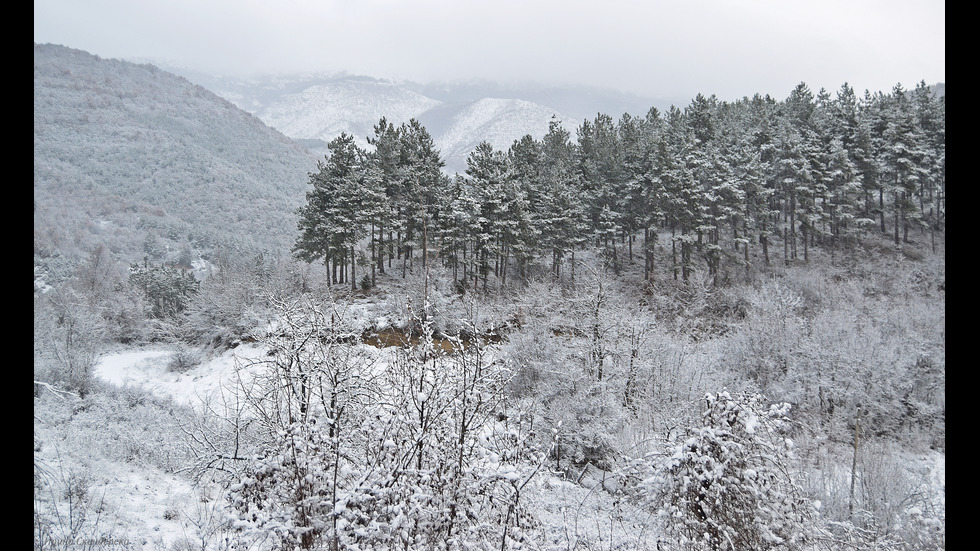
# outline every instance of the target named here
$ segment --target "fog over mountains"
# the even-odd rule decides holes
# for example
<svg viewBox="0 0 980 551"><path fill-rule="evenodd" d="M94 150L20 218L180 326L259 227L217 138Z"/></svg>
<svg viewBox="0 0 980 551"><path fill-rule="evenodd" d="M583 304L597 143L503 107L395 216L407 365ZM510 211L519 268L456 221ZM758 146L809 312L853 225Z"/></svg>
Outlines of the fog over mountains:
<svg viewBox="0 0 980 551"><path fill-rule="evenodd" d="M343 132L350 134L363 146L381 117L397 125L414 118L420 121L433 137L446 162L446 172L465 173L467 157L481 141L488 141L496 149L507 150L514 141L528 134L539 140L547 131L554 118L573 134L581 122L601 112L617 117L626 112L642 116L652 107L664 108L668 103L600 89L507 85L485 82L467 82L426 85L393 82L360 76L316 76L270 77L247 80L217 77L173 68L169 68L257 116L266 123L322 155L326 150L326 143Z"/></svg>

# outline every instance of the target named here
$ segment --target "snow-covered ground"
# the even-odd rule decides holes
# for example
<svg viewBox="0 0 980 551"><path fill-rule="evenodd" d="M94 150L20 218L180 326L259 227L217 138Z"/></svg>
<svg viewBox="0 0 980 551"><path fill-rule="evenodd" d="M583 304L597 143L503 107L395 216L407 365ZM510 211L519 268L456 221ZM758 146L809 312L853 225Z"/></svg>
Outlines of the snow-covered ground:
<svg viewBox="0 0 980 551"><path fill-rule="evenodd" d="M159 398L171 398L177 402L192 406L200 404L201 400L236 383L239 367L247 365L262 357L265 351L256 345L244 345L212 358L183 373L173 372L169 368L174 350L166 348L152 348L120 352L104 356L95 367L94 373L96 377L118 386L134 386L148 391Z"/></svg>
<svg viewBox="0 0 980 551"><path fill-rule="evenodd" d="M69 518L64 488L83 485L88 503L97 505L97 519L90 512L80 537L102 537L113 544L111 548L169 550L198 549L215 536L213 531L225 514L223 495L217 487L203 482L195 485L186 476L160 468L139 457L118 461L117 456L97 448L106 444L95 440L118 438L120 447L128 445L127 435L105 435L85 423L86 409L111 408L97 401L84 407L51 394L35 410L35 485L39 466L45 489L35 493L35 511L52 511L55 503L62 518ZM603 489L603 481L590 472L572 481L542 470L523 493L541 527L539 546L543 549L652 549L658 539L652 510ZM194 407L214 395L237 385L243 371L248 376L256 360L266 357L267 351L258 345L244 345L212 358L181 374L168 370L174 350L167 348L150 348L119 352L103 357L95 369L96 377L119 388L144 389L162 401ZM923 478L935 488L945 488L945 454L937 453L916 461ZM85 455L86 446L91 446L91 455ZM85 443L85 437L99 435ZM72 419L70 427L63 419Z"/></svg>
<svg viewBox="0 0 980 551"><path fill-rule="evenodd" d="M210 537L204 527L224 515L223 496L215 486L196 486L184 476L162 470L137 459L124 461L108 459L90 442L78 441L78 437L65 434L70 428L52 420L71 416L75 423L70 430L78 431L79 416L85 413L59 415L54 410L42 411L35 407L35 465L41 465L50 482L35 509L57 503L60 514L67 518L66 502L60 493L71 484L84 485L90 504L94 498L101 512L98 519L89 516L80 535L81 539L101 538L115 548L164 550L198 548ZM586 476L578 484L543 471L526 490L526 496L543 528L541 545L543 549L602 548L624 544L632 548L648 534L643 533L648 514L631 507L601 489L601 483ZM265 350L255 345L245 345L208 360L184 373L175 373L168 369L174 351L168 348L149 348L117 352L103 357L93 372L100 380L122 388L144 389L163 401L195 406L211 395L236 384L240 368L265 355ZM46 403L56 406L68 402L51 396ZM91 462L78 457L91 445Z"/></svg>
<svg viewBox="0 0 980 551"><path fill-rule="evenodd" d="M105 420L106 410L113 411L113 405L95 395L89 400L80 402L51 393L42 393L40 400L35 402L34 444L35 484L35 513L42 512L49 520L51 534L61 539L74 537L74 544L86 548L166 550L200 548L207 520L221 514L222 496L215 488L195 484L186 477L161 469L142 456L135 440L152 441L153 426L139 426L138 422L121 430L114 425L106 435L106 427L89 424L86 415L90 414L95 423ZM122 406L121 415L131 415L142 402L137 390L144 389L161 399L193 406L203 397L234 381L236 365L259 353L256 347L239 347L182 374L167 371L173 350L156 348L120 352L103 357L94 371L96 377L121 388L136 389L132 403ZM49 543L49 547L67 548L59 543ZM127 460L117 458L128 454Z"/></svg>

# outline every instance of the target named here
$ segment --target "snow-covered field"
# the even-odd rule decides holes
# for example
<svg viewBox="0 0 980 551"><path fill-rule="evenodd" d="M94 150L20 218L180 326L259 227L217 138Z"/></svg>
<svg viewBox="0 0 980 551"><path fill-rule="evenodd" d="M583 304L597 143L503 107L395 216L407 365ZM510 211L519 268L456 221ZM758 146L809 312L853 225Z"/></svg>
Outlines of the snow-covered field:
<svg viewBox="0 0 980 551"><path fill-rule="evenodd" d="M152 348L120 352L104 356L95 369L96 377L116 387L125 405L120 407L104 398L95 396L81 402L74 397L63 398L52 392L44 392L35 403L34 443L35 483L43 488L35 494L35 515L40 511L53 519L52 533L57 536L49 548L64 548L65 538L74 538L76 546L98 549L201 549L208 519L223 514L220 491L203 481L199 485L178 473L180 467L166 470L154 464L160 460L141 447L154 445L155 422L141 415L167 415L161 404L199 405L201 399L235 380L235 362L247 361L258 349L244 347L215 358L183 374L172 373L166 369L172 354L170 349ZM108 410L125 417L120 425L98 426ZM140 394L143 388L161 401L151 408ZM171 420L157 418L156 422L167 424Z"/></svg>
<svg viewBox="0 0 980 551"><path fill-rule="evenodd" d="M183 373L172 372L168 367L173 353L172 349L154 348L120 352L103 357L94 369L95 376L106 382L119 386L134 386L148 391L157 397L172 399L177 402L192 406L199 405L203 399L236 383L238 367L248 364L261 357L264 351L255 345L244 345L211 359Z"/></svg>
<svg viewBox="0 0 980 551"><path fill-rule="evenodd" d="M35 400L35 514L42 513L50 524L52 535L98 543L90 548L177 550L221 548L222 522L228 515L222 489L206 480L192 481L185 466L167 456L167 446L178 448L185 437L176 427L175 418L167 418L167 408L198 407L255 374L256 361L268 356L266 348L248 344L209 359L181 374L170 370L174 350L166 347L119 351L102 357L93 374L107 386L82 401L44 390ZM645 505L604 489L603 472L593 468L579 475L572 473L571 480L546 470L539 473L523 494L539 524L537 546L542 549L654 549L658 538L653 511ZM939 452L908 460L924 481L923 491L940 494L944 510L945 455Z"/></svg>

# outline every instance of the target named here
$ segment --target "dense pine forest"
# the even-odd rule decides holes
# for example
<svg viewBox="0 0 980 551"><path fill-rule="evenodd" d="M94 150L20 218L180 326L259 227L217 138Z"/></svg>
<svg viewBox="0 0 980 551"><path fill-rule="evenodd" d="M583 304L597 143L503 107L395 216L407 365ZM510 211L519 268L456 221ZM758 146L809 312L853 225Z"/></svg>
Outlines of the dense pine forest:
<svg viewBox="0 0 980 551"><path fill-rule="evenodd" d="M782 102L760 97L729 103L700 95L684 110L673 108L663 114L652 108L644 118L624 114L618 122L604 113L578 127L575 138L556 120L541 141L525 135L506 151L494 151L486 141L468 156L466 175L448 178L429 134L414 120L397 127L382 118L369 140L371 152L356 147L353 136L341 135L329 144L330 155L309 178L312 189L302 210L297 255L306 262L325 261L332 281L357 287L356 266L370 266L370 276L391 270L396 256L404 266L416 256L424 266L431 256L450 268L461 287L487 285L491 272L496 285L526 281L537 265L545 265L556 277L573 270L575 249L598 250L604 267L619 275L625 262L643 261L645 282L653 279L657 262L663 262L672 278L688 281L696 269L704 268L715 286L736 279L751 281L751 274L775 263L809 262L811 250L848 252L859 237L871 231L894 232L894 244L909 243L910 233L927 234L931 243L944 224L945 148L944 99L922 83L910 92L897 85L891 93L859 96L845 84L834 97L822 90L816 96L802 83ZM664 258L657 258L657 244L670 250Z"/></svg>
<svg viewBox="0 0 980 551"><path fill-rule="evenodd" d="M346 133L329 142L329 154L310 168L290 252L234 255L188 246L135 260L107 246L94 246L60 281L38 282L37 170L35 176L34 549L702 549L945 549L945 90L921 84L860 96L846 84L834 93L798 85L784 101L760 96L730 102L699 94L685 107L615 118L601 113L572 132L555 119L544 137L524 136L503 152L484 141L468 156L466 174L449 175L430 135L418 121L378 121L365 149ZM165 378L187 386L212 376L221 361L235 365L216 391L177 395L99 378L106 354L135 348L165 351ZM190 499L171 498L158 518L133 520L110 489L125 466L189 488ZM141 533L153 524L177 536Z"/></svg>

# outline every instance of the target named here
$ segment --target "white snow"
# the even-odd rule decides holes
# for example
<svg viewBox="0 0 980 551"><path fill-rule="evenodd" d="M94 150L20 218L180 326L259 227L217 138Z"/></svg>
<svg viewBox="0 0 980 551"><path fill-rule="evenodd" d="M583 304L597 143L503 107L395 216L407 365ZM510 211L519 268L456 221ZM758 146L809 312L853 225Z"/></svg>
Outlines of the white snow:
<svg viewBox="0 0 980 551"><path fill-rule="evenodd" d="M263 348L253 345L244 345L204 362L198 366L183 373L171 372L168 367L173 351L166 348L151 348L117 353L103 357L95 367L94 375L119 387L128 385L142 388L161 398L171 398L180 403L195 405L203 398L219 392L230 385L235 385L241 367L246 366L261 358L265 352Z"/></svg>

